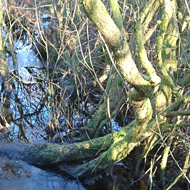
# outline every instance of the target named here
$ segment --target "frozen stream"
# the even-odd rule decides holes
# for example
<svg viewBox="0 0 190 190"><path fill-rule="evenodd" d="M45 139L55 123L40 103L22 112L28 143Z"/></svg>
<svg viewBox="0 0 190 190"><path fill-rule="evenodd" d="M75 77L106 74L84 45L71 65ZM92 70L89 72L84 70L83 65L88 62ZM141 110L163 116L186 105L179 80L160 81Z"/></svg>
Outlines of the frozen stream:
<svg viewBox="0 0 190 190"><path fill-rule="evenodd" d="M46 95L45 92L48 87L45 82L43 85L44 89L40 89L36 80L29 71L30 69L38 75L38 68L42 68L44 65L35 54L30 45L24 46L20 40L16 45L19 50L17 51L18 69L18 75L24 84L14 81L12 87L8 90L9 98L10 108L6 110L7 115L10 119L10 125L11 129L9 134L0 134L0 156L1 160L0 165L0 190L71 190L85 190L81 183L75 179L71 179L70 176L65 175L52 168L45 168L41 169L27 164L19 159L19 151L23 151L28 146L33 143L40 143L47 142L45 135L44 128L52 117L48 106L44 103ZM11 57L7 55L8 64L10 69L14 69ZM1 108L5 114L2 100L1 102ZM1 92L1 101L5 93L6 92Z"/></svg>

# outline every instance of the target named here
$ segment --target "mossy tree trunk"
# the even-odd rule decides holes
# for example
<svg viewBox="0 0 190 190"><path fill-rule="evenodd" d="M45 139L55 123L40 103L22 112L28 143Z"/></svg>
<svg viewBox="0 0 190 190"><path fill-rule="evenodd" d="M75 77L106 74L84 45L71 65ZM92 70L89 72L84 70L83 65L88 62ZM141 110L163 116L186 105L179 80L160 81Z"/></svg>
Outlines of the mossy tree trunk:
<svg viewBox="0 0 190 190"><path fill-rule="evenodd" d="M105 123L111 122L113 122L109 120L114 117L120 108L122 104L126 101L127 97L126 92L122 84L122 82L118 75L115 73L116 74L111 74L115 77L110 77L110 81L109 84L107 84L106 92L104 94L104 99L103 103L99 109L97 110L95 114L90 121L84 128L85 132L81 139L93 138L97 138L100 134L102 132L102 128L107 124ZM109 118L109 113L111 116L111 118Z"/></svg>
<svg viewBox="0 0 190 190"><path fill-rule="evenodd" d="M117 7L117 1L110 1L113 11L113 20L108 13L104 4L99 0L81 0L83 7L87 16L93 23L97 29L102 35L113 54L116 65L120 72L125 83L130 86L129 95L131 104L135 111L135 120L130 124L119 131L104 137L97 138L104 125L109 120L105 118L109 110L112 117L120 105L122 100L125 100L124 93L120 93L123 84L119 84L117 77L113 77L113 81L107 94L109 100L110 110L107 109L106 96L104 102L86 127L85 130L88 137L93 138L84 142L65 145L37 145L30 148L26 155L28 155L39 158L51 163L58 162L69 159L75 160L72 155L78 155L79 159L91 158L97 155L96 158L75 168L72 173L77 176L90 172L102 169L123 159L138 145L147 138L152 138L156 131L161 131L162 135L172 131L172 135L168 142L169 147L175 134L174 127L180 127L184 120L176 120L176 116L189 114L184 108L190 101L190 97L187 93L184 95L177 90L173 77L169 73L169 67L173 67L173 71L177 70L177 40L178 38L176 26L178 27L176 22L177 16L176 0L162 0L158 1L150 0L136 19L135 22L135 35L131 35L131 39L135 37L135 47L137 47L138 57L141 64L141 70L137 67L138 63L134 60L125 34L123 30L122 17L119 13ZM156 36L155 46L154 59L150 61L145 47L147 36L151 36L151 31L147 29L149 23L158 9L161 10L161 18L157 18L159 32ZM169 150L168 146L165 150L161 164L162 174L161 179L163 177ZM154 147L154 143L150 143L150 146L144 151L144 157L150 149ZM171 110L174 117L172 121ZM154 32L157 25L157 23L154 28ZM177 111L183 109L181 112ZM140 157L143 158L142 154ZM133 39L130 42L134 41Z"/></svg>

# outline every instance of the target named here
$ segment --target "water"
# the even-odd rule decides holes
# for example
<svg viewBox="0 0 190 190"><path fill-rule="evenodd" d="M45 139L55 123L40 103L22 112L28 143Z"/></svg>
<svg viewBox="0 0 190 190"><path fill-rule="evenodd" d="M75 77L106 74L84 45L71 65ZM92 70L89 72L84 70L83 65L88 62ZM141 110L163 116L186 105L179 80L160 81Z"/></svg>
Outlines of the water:
<svg viewBox="0 0 190 190"><path fill-rule="evenodd" d="M18 41L15 45L17 49L17 58L18 62L17 69L17 79L11 81L11 87L6 91L1 91L1 107L4 115L10 122L10 133L0 133L0 155L1 159L0 168L0 190L51 190L56 189L71 190L69 189L78 190L86 190L78 180L69 178L70 176L63 174L56 169L51 170L47 167L41 168L29 165L19 159L19 152L24 150L30 143L40 143L47 142L47 135L44 130L48 123L52 118L52 111L48 106L48 82L45 80L39 82L39 76L44 73L44 65L36 55L32 49L32 45L27 42ZM12 72L15 68L13 65L12 58L7 55L7 59L9 67ZM3 97L6 97L10 104L10 108L5 108L3 102Z"/></svg>
<svg viewBox="0 0 190 190"><path fill-rule="evenodd" d="M54 172L50 171L46 171L38 168L34 166L31 166L27 164L22 161L1 160L0 169L0 189L3 190L56 190L71 190L69 189L78 190L85 190L85 189L79 181L72 179L72 180L65 176L59 175ZM1 174L1 170L6 170L2 176Z"/></svg>

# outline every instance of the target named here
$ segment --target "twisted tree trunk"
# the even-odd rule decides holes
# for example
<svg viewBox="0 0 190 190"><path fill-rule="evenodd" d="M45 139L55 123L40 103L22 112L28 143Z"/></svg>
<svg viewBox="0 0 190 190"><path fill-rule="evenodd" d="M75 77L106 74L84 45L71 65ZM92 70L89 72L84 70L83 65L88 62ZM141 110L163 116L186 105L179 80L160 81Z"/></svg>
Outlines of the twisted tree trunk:
<svg viewBox="0 0 190 190"><path fill-rule="evenodd" d="M159 0L161 1L150 0L144 8L135 22L135 35L132 35L130 42L134 43L135 36L135 47L129 46L126 35L123 30L122 17L118 11L118 6L117 1L110 1L113 11L113 20L108 13L103 3L99 0L81 0L83 7L87 16L93 23L102 35L113 54L114 59L117 67L122 76L124 83L119 85L117 78L113 76L113 81L102 105L85 128L85 132L90 139L84 142L71 144L57 145L48 144L32 146L25 154L25 158L31 158L37 161L41 160L42 162L51 163L61 162L65 160L92 159L92 160L84 164L75 167L72 174L78 176L104 168L121 160L127 156L138 145L147 138L158 134L157 131L161 131L161 135L172 131L171 136L168 140L167 144L168 146L164 151L163 157L161 163L161 181L163 178L166 166L169 148L171 144L177 128L183 126L179 123L185 120L176 120L176 116L189 114L186 110L178 111L190 102L190 97L188 93L184 94L180 94L175 84L174 76L170 75L169 70L170 66L176 73L177 67L177 58L176 49L178 36L173 37L176 33L173 17L176 18L176 0ZM97 138L105 123L109 120L108 113L112 116L126 97L121 92L122 86L127 84L130 86L130 102L135 111L135 120L127 126L118 131L103 137ZM153 60L151 62L148 58L147 52L144 45L149 36L155 31L157 24L153 27L153 31L148 29L148 25L159 8L161 8L161 20L157 21L159 25L159 32L156 37L157 41ZM138 57L140 61L140 68L138 62L134 60L131 51L136 49L137 46ZM148 147L140 157L142 158L154 147L154 143L150 143ZM171 122L171 110L174 117L174 123ZM185 126L190 126L187 122ZM188 166L185 162L184 167Z"/></svg>

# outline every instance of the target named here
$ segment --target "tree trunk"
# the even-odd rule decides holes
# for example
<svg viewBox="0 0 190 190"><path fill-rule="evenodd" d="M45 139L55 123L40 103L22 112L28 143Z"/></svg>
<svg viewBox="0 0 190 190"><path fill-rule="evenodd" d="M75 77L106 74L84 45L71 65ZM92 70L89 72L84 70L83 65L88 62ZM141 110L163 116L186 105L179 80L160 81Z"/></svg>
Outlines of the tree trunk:
<svg viewBox="0 0 190 190"><path fill-rule="evenodd" d="M135 35L132 35L130 42L134 42L135 36L135 44L133 50L137 50L140 66L133 57L129 45L121 23L122 18L119 12L117 1L110 0L113 13L113 20L108 13L103 3L99 0L82 0L82 5L87 16L93 23L103 37L113 54L114 60L125 84L128 84L130 104L132 105L135 111L135 120L127 126L116 132L113 132L103 137L98 137L103 127L114 115L119 109L123 101L127 99L126 94L123 89L124 84L119 82L117 74L112 75L110 88L105 92L104 101L91 120L84 128L85 139L90 140L78 143L59 145L51 144L35 145L26 151L24 158L28 159L32 158L31 162L54 163L66 161L73 161L85 159L91 159L90 162L74 167L72 175L79 176L102 169L123 159L137 146L143 141L148 138L154 139L153 136L159 134L162 141L166 132L173 135L169 138L168 145L170 146L175 135L176 128L190 125L183 120L175 117L188 115L189 113L186 109L187 105L190 101L190 97L189 93L184 94L179 92L172 74L169 73L171 67L176 73L178 69L176 48L178 38L175 20L177 17L176 0L159 0L161 1L150 0L141 12L140 17L135 18ZM147 46L145 37L149 35L148 25L156 12L160 8L161 18L156 18L159 25L159 31L156 36L154 57L150 62L145 46ZM170 147L165 148L161 163L161 168L162 172L161 177L163 179L167 159ZM153 142L140 157L141 159L148 154L148 151L155 146ZM153 27L154 31L158 24Z"/></svg>

